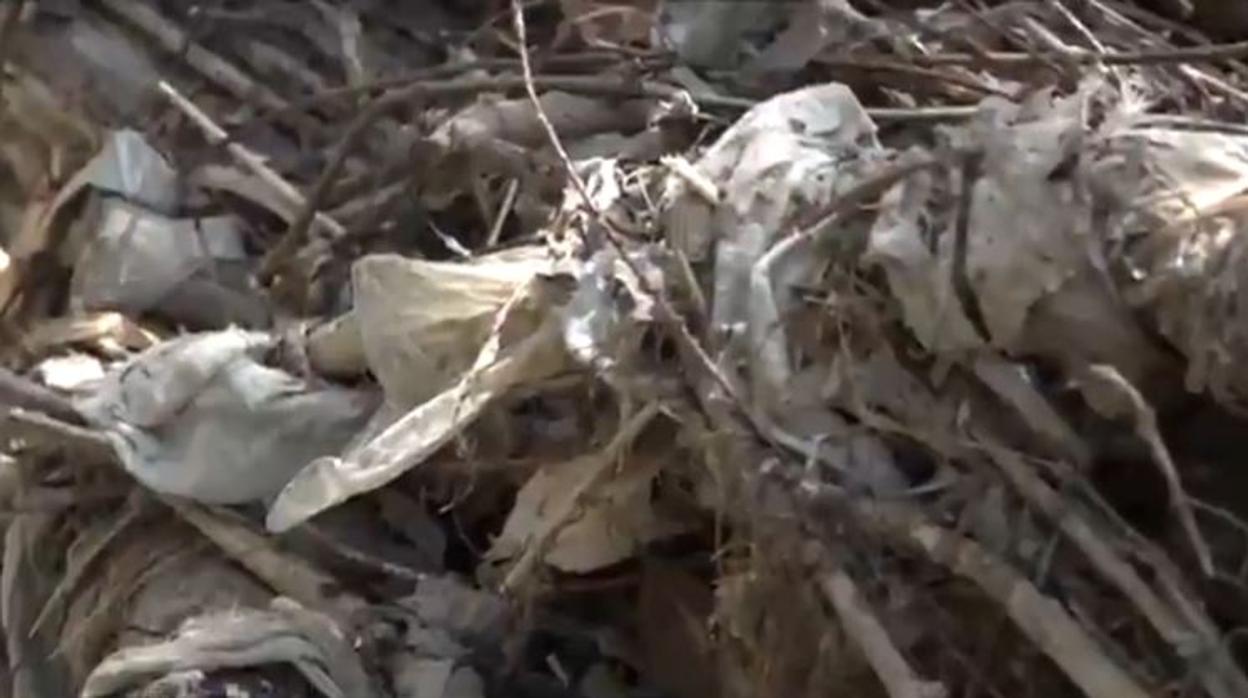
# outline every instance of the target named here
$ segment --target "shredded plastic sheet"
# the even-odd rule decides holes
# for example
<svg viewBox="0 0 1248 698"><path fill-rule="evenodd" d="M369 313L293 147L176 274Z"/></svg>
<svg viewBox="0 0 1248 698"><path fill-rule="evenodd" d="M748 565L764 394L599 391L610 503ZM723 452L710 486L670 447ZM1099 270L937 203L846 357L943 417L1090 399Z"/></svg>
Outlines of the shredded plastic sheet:
<svg viewBox="0 0 1248 698"><path fill-rule="evenodd" d="M553 268L545 252L539 248L523 248L500 254L484 256L469 263L434 262L404 258L397 255L371 255L354 263L352 277L355 317L367 363L393 404L405 408L423 403L450 387L471 365L478 352L489 336L498 312L519 290L539 273Z"/></svg>
<svg viewBox="0 0 1248 698"><path fill-rule="evenodd" d="M235 503L271 500L302 467L314 458L338 452L372 414L377 402L367 394L337 387L317 387L261 361L276 344L267 334L230 330L217 333L188 335L157 346L109 374L97 393L80 399L77 406L91 422L107 433L128 471L150 489L212 503Z"/></svg>
<svg viewBox="0 0 1248 698"><path fill-rule="evenodd" d="M1243 78L1222 59L1236 48L1187 46L1168 56L1150 21L1106 3L1021 2L886 13L844 0L730 3L563 0L549 13L526 13L551 50L536 58L538 100L573 162L558 162L531 100L479 32L445 23L444 3L286 3L260 12L185 9L170 1L27 2L44 75L58 90L76 75L100 76L61 103L6 50L0 155L0 229L0 319L21 331L10 387L38 381L49 414L1 410L0 497L9 506L0 607L14 695L68 695L89 674L84 695L236 695L276 675L327 696L475 698L494 693L639 698L656 689L678 698L839 693L929 697L971 683L991 693L1023 683L1036 694L1146 695L1176 684L1220 698L1248 695L1225 632L1244 604L1225 604L1182 549L1126 531L1062 480L1070 462L1095 479L1125 441L1145 439L1157 464L1197 466L1169 479L1151 524L1191 510L1188 475L1232 474L1238 462L1205 464L1223 448L1203 428L1245 402L1248 137L1244 128L1168 112L1246 113ZM402 116L383 114L345 154L342 176L318 184L328 152L314 152L364 104L325 94L430 67L422 52L451 57ZM350 235L328 242L314 229L266 297L250 284L258 253L300 217L302 194ZM158 80L186 95L144 134L80 118L77 102L139 117ZM1000 644L1050 660L963 670L989 617L1011 620ZM185 149L187 103L228 132L228 148ZM161 339L186 328L264 325L273 309L282 337L234 330ZM530 615L514 619L505 595L547 594ZM1219 532L1223 515L1202 516L1183 544ZM48 260L70 284L21 278ZM589 589L589 612L565 614L560 602ZM1209 537L1214 552L1239 551L1243 532L1229 524L1231 544ZM773 94L811 74L844 80ZM1162 408L1186 412L1197 415L1159 431ZM473 581L446 573L464 563L477 566ZM119 460L134 481L113 469L78 466ZM1134 423L1103 425L1087 410Z"/></svg>

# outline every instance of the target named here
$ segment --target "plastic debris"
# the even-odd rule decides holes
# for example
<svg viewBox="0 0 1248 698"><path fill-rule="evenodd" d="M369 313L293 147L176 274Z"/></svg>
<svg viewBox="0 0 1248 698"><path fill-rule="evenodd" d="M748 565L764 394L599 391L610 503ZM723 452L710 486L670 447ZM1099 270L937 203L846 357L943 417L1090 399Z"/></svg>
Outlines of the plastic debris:
<svg viewBox="0 0 1248 698"><path fill-rule="evenodd" d="M1246 427L1244 224L1248 203L1248 80L1239 3L1143 0L922 3L909 0L795 0L791 2L322 0L306 3L178 3L166 0L0 2L0 595L0 696L516 698L1087 696L1248 696L1241 628L1248 624L1243 456Z"/></svg>
<svg viewBox="0 0 1248 698"><path fill-rule="evenodd" d="M277 345L269 335L232 330L224 332L186 336L151 349L110 374L97 393L77 401L82 413L109 436L128 471L152 490L213 503L234 503L271 500L304 465L315 458L338 451L367 420L376 404L370 394L333 387L316 387L282 370L265 365L262 358Z"/></svg>

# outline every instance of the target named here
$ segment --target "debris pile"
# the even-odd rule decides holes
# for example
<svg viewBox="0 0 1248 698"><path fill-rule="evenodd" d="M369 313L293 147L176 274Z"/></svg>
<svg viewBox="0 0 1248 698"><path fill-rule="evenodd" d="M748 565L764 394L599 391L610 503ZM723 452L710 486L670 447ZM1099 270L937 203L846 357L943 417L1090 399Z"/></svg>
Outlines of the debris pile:
<svg viewBox="0 0 1248 698"><path fill-rule="evenodd" d="M167 0L11 1L0 6L0 490L5 535L0 570L0 696L318 696L355 698L877 696L1248 696L1248 497L1241 465L1248 429L1248 128L1248 21L1214 2L797 0L791 2L384 0L177 3Z"/></svg>

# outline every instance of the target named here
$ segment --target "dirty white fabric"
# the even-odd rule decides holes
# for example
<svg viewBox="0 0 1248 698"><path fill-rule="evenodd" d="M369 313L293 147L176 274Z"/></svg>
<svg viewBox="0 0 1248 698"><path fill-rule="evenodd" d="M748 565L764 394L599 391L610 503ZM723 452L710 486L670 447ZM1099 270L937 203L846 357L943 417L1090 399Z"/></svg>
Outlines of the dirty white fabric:
<svg viewBox="0 0 1248 698"><path fill-rule="evenodd" d="M330 619L301 607L289 599L276 599L269 610L245 610L192 618L185 623L175 637L165 642L120 650L102 661L88 677L81 692L82 698L102 698L126 689L139 688L170 675L224 668L254 667L286 662L297 668L313 687L328 698L369 698L376 695L355 653Z"/></svg>
<svg viewBox="0 0 1248 698"><path fill-rule="evenodd" d="M238 503L271 499L304 465L318 457L337 453L367 421L377 401L369 394L333 386L314 386L282 370L265 365L261 360L274 343L268 334L228 330L224 332L189 335L154 347L108 375L97 393L76 402L78 409L109 436L128 471L150 489L209 503Z"/></svg>

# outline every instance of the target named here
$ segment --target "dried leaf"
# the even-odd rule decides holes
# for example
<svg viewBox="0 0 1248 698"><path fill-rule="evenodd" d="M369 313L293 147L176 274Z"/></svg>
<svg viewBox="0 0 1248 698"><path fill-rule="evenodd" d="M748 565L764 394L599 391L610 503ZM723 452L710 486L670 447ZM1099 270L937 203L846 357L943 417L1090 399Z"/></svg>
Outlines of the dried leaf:
<svg viewBox="0 0 1248 698"><path fill-rule="evenodd" d="M680 528L657 513L650 502L652 482L662 467L662 461L626 456L615 474L603 484L594 488L571 521L555 534L544 555L545 563L564 571L582 573L608 566L637 554L647 542L675 533ZM543 467L521 489L501 533L487 554L487 559L502 560L514 558L528 545L534 544L540 533L552 525L551 519L568 506L566 499L575 495L582 480L598 466L604 455L596 453L585 457Z"/></svg>

